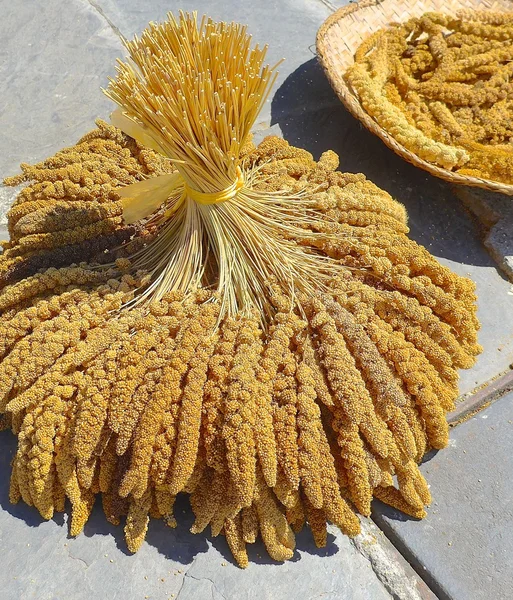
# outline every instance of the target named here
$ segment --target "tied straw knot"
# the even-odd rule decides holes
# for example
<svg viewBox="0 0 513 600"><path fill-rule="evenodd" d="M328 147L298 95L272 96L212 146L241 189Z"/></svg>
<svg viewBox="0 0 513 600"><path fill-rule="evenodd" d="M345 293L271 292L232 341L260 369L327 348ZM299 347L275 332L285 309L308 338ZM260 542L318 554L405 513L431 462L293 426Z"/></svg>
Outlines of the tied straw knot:
<svg viewBox="0 0 513 600"><path fill-rule="evenodd" d="M221 203L230 200L235 197L238 192L244 185L244 179L240 167L237 167L237 179L229 186L221 191L210 193L204 193L194 189L185 184L184 197L188 197L200 204L205 205L211 205Z"/></svg>

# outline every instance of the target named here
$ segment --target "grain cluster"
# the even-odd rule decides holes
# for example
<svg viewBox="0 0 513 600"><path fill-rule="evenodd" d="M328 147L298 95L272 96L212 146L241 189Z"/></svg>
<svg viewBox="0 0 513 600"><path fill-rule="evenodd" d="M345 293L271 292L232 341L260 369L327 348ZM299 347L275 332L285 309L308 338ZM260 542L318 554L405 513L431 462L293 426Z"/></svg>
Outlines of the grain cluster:
<svg viewBox="0 0 513 600"><path fill-rule="evenodd" d="M463 175L488 179L513 184L513 151L512 147L513 87L511 80L513 72L513 19L510 13L462 10L454 17L439 13L429 13L375 32L364 41L355 54L355 62L345 74L345 78L368 114L403 146L428 162Z"/></svg>
<svg viewBox="0 0 513 600"><path fill-rule="evenodd" d="M369 515L373 497L416 517L423 517L431 495L417 465L429 448L443 448L448 442L447 414L457 395L458 368L470 368L479 352L474 285L440 264L428 251L409 239L404 208L362 175L337 172L338 157L329 150L316 162L310 153L271 136L255 147L247 134L238 148L234 166L244 177L244 185L233 198L206 207L189 196L186 185L200 189L201 169L187 171L159 146L150 148L114 126L98 120L96 129L43 163L22 166L22 173L7 183L26 183L9 213L9 239L0 258L0 409L3 426L12 430L19 440L12 466L10 499L34 506L46 520L71 503L71 535L80 533L99 494L107 520L123 525L129 550L136 551L144 540L150 517L164 519L170 527L177 526L173 508L177 494L188 493L195 518L191 531L225 535L237 563L248 565L247 546L261 537L271 557L280 561L293 557L294 535L308 523L317 546L325 545L328 521L352 537L360 531L357 513ZM178 175L176 186L156 211L133 223L126 217L157 181ZM176 240L193 222L202 227L201 246L188 235ZM177 198L186 212L204 211L197 221L184 220L174 208ZM183 248L196 266L193 275L177 258ZM190 16L168 22L167 27L191 29ZM224 222L208 230L209 218L231 222L229 234ZM142 120L130 132L141 138Z"/></svg>

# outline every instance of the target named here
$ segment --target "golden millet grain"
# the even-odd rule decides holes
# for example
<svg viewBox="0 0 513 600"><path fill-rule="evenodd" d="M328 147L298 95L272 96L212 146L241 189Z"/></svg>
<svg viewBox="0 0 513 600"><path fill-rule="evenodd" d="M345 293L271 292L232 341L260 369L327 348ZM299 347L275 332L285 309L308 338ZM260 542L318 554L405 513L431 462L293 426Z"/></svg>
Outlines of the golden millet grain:
<svg viewBox="0 0 513 600"><path fill-rule="evenodd" d="M305 244L339 260L346 268L315 293L300 293L295 304L275 280L268 283L272 306L265 319L255 311L219 319L221 298L201 286L189 294L173 292L147 306L128 305L149 283L148 273L133 270L129 257L153 235L140 227L127 232L121 222L116 187L172 171L169 162L101 121L96 130L38 166L23 165L23 175L10 182L28 181L8 217L12 238L0 260L0 405L5 416L2 422L19 436L9 491L11 502L22 500L49 518L71 501L71 532L78 535L88 518L97 494L101 494L106 519L118 525L124 516L127 547L135 552L143 542L150 518L162 518L171 527L177 526L173 508L177 493L188 493L195 518L192 534L210 527L212 535L224 534L236 560L243 567L249 563L246 548L260 535L274 560L289 560L294 552L294 535L308 522L317 545L326 544L326 524L331 521L352 537L360 531L356 511L368 515L373 497L420 518L431 497L417 465L427 449L446 445L448 432L445 416L457 395L457 368L471 366L478 352L474 285L440 265L427 251L408 239L405 209L361 175L337 173L338 157L329 151L316 163L310 154L272 136L244 150L245 165L258 168L255 186L264 191L310 189L319 219ZM119 237L103 268L95 260L115 242L97 234L107 230ZM66 263L67 242L75 242L74 253ZM416 55L418 69L427 56ZM48 268L57 259L60 268Z"/></svg>
<svg viewBox="0 0 513 600"><path fill-rule="evenodd" d="M346 81L358 96L365 110L402 145L426 161L464 175L512 183L513 153L511 149L513 98L511 82L513 50L509 35L513 29L506 14L467 10L454 17L432 12L376 32L367 38L355 54L355 62L345 73Z"/></svg>

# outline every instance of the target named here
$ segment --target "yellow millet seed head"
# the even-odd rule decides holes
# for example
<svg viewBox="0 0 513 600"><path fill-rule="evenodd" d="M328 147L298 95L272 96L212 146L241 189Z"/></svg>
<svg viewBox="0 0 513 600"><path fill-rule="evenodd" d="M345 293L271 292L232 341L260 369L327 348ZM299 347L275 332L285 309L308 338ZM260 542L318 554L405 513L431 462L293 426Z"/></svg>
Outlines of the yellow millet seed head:
<svg viewBox="0 0 513 600"><path fill-rule="evenodd" d="M191 532L223 533L239 566L248 566L247 546L261 537L271 557L280 561L293 557L296 532L309 525L318 546L326 543L328 521L352 537L360 531L357 513L368 514L376 497L416 517L423 517L431 496L417 465L427 450L447 445L448 429L445 417L457 395L457 369L471 366L479 352L474 285L438 263L425 249L409 239L405 209L361 174L338 173L338 157L329 150L316 162L311 154L271 135L255 148L249 131L274 75L263 63L263 51L252 50L244 28L184 16L150 28L128 48L145 65L139 74L123 65L110 93L124 110L113 119L127 132L101 121L75 145L36 165L22 165L22 174L6 183L26 183L8 216L11 239L0 258L0 407L2 423L19 436L9 492L12 501L24 500L47 519L71 502L71 535L80 533L100 492L106 518L117 526L124 517L127 546L133 553L143 544L150 518L161 518L172 527L182 515L172 515L176 494L188 493L195 519ZM461 65L471 74L503 60L502 40L512 26L495 16L468 28L465 21L430 15L398 28L385 45L376 35L357 56L357 66L350 77L354 87L372 80L365 101L397 126L399 134L410 140L414 119L424 114L424 122L412 139L428 155L456 168L481 148L459 145L471 127ZM483 134L499 140L509 132L507 99L500 100L504 85L491 74L482 98L504 103L479 122ZM256 99L215 124L209 113L228 105L244 89ZM211 53L233 47L240 49L240 61L225 55L226 74L212 69ZM163 94L169 101L157 129L147 108ZM186 136L209 121L201 151ZM434 44L406 40L412 27L423 28ZM453 56L443 81L435 71L435 57ZM181 48L198 54L199 62L175 60ZM390 70L390 62L397 52L405 54L401 69ZM449 26L459 41L441 39L440 28ZM127 206L137 210L142 219L127 223ZM205 110L188 112L191 94ZM377 42L379 51L367 65L367 53ZM203 81L206 92L196 94L193 81ZM177 86L167 86L165 73L172 73ZM216 92L223 101L219 106L209 102ZM192 127L185 132L182 106ZM240 89L227 86L226 72ZM403 95L410 85L409 107ZM486 33L489 43L475 41Z"/></svg>

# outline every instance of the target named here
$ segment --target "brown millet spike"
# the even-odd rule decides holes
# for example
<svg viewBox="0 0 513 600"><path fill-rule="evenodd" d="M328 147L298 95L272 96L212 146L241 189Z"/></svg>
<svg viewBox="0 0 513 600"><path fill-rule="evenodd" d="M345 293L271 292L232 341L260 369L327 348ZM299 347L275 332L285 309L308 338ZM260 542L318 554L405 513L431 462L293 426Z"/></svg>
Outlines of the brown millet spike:
<svg viewBox="0 0 513 600"><path fill-rule="evenodd" d="M423 506L428 499L422 481L410 467L397 470L401 491L378 487L391 482L391 476L403 460L400 448L411 447L415 460L419 460L426 447L426 431L432 431L431 417L415 409L415 396L406 395L408 402L400 407L401 418L395 407L388 406L389 401L378 372L372 374L379 363L364 368L369 368L368 397L376 401L380 393L379 410L367 403L369 409L355 420L340 409L332 388L336 360L329 344L317 346L318 342L312 343L311 335L323 330L322 319L311 314L303 325L300 318L277 314L277 319L267 333L252 325L253 331L247 341L255 340L254 358L246 351L239 353L243 365L252 360L255 390L260 389L258 401L265 399L268 406L285 401L285 405L292 400L290 385L292 380L296 380L295 400L290 406L291 416L295 414L294 425L299 446L298 462L300 487L306 498L307 519L311 519L318 544L323 541L323 522L330 518L353 536L358 530L357 524L340 502L345 497L352 502L366 515L369 511L369 503L372 496L383 497L417 515L423 514ZM166 492L166 501L156 486L162 485L162 479L141 479L146 482L148 493L139 485L138 500L129 496L128 503L119 496L120 485L134 467L134 452L143 452L143 445L137 450L131 441L130 431L140 436L141 418L158 386L168 362L179 359L175 351L175 338L186 322L184 318L197 318L198 304L184 305L184 297L178 295L153 306L149 315L132 321L136 328L129 338L123 329L113 333L118 340L118 346L111 346L115 354L115 369L121 369L113 383L108 402L106 416L99 420L91 434L81 426L79 437L72 433L65 434L66 419L79 423L85 406L79 411L78 388L71 386L66 394L72 393L74 409L62 415L59 428L63 431L55 439L55 447L59 449L54 464L48 462L48 449L41 456L43 472L35 478L36 471L28 470L23 456L32 449L31 437L20 431L20 453L15 462L11 493L14 500L20 496L27 502L36 505L46 517L62 506L63 493L72 500L75 532L81 527L90 509L92 496L85 484L102 492L107 518L118 523L120 517L130 511L131 516L127 528L127 538L131 549L135 550L142 540L147 522L147 508L148 496L162 499L152 513L172 520L172 492ZM297 479L289 474L289 491L283 496L284 489L273 501L267 494L264 509L262 491L258 492L260 499L255 506L256 478L260 477L259 487L268 486L255 462L249 463L254 465L245 477L249 486L238 501L233 497L228 506L228 489L234 490L242 483L236 479L238 471L228 470L222 431L227 435L237 422L226 409L225 403L230 379L233 386L240 376L230 375L234 367L235 348L243 341L238 332L244 321L227 321L220 324L219 337L210 359L194 352L190 357L200 364L211 364L203 401L205 411L201 416L200 434L207 444L207 456L210 466L205 469L191 499L197 518L193 531L200 531L211 522L216 532L222 528L232 536L231 542L241 563L245 564L241 540L251 544L260 530L265 537L266 542L274 556L283 559L290 555L290 533L276 524L272 526L263 512L281 510L285 523L287 518L297 531L305 518L301 502L292 495ZM355 376L364 365L359 358L363 350L351 336L352 329L347 329L344 321L338 321L343 309L354 315L355 323L367 333L367 349L382 356L394 370L393 383L402 379L410 394L420 393L420 388L415 388L412 378L416 370L393 361L393 339L399 340L399 333L404 334L410 342L411 350L430 379L430 384L438 396L432 396L443 416L454 394L455 370L462 362L463 351L452 331L457 332L457 324L450 328L433 314L432 309L422 304L422 297L415 299L404 295L399 291L392 292L373 285L379 283L379 279L348 272L345 278L338 278L326 305L335 317L335 321L322 317L333 328L329 335L343 336L350 344L345 351L349 357L352 352L356 359L353 367ZM40 335L47 329L59 335L59 326L69 328L70 319L77 315L75 306L84 305L85 315L99 314L93 327L105 327L106 301L109 297L118 298L117 305L137 283L122 283L115 269L107 277L102 270L90 270L81 266L47 271L48 275L40 274L21 280L12 286L6 286L0 293L0 303L5 307L0 325L5 331L4 341L7 357L16 355L18 346L36 332ZM31 411L38 407L41 414L54 414L58 407L56 396L47 396L51 406L43 411L46 385L40 388L36 386L31 394L32 402L14 400L13 407L29 406ZM336 436L339 455L334 457L333 467L322 463L319 456L315 459L324 430ZM355 479L357 472L352 467L339 475L343 482L350 472L349 489L342 488L334 495L338 485L330 474L341 458L346 465L359 465L361 479ZM93 463L84 461L101 440L103 433L111 436L100 457L98 479L94 474ZM457 278L451 284L450 273L431 270L430 278L439 272L443 277L443 283L449 295L459 290L470 289ZM288 460L281 434L277 430L274 441L280 460ZM91 385L97 376L94 365L106 359L93 357L82 377L92 378ZM296 179L288 171L276 169L280 173L281 185L291 185ZM360 423L360 433L356 430L357 447L345 439L356 423ZM331 423L322 417L319 405L325 405L334 414ZM279 142L281 155L286 156L292 152L284 142ZM433 267L424 259L416 262L417 270ZM262 339L268 339L269 348L266 353L262 353ZM193 453L185 463L195 469L195 458ZM294 366L290 361L294 353L303 358ZM359 233L355 239L358 244L369 238ZM25 307L18 313L10 311L9 306L21 306ZM324 453L335 451L325 440ZM394 212L393 202L384 197L382 201L390 203L389 211ZM265 142L270 150L275 142L274 137ZM379 457L392 453L392 463ZM403 244L411 254L415 246ZM354 185L352 178L348 176L346 186ZM325 192L318 192L332 197L331 187ZM105 287L100 297L93 291ZM252 433L254 441L260 435L256 429ZM95 306L92 312L88 312L88 302ZM70 463L70 456L75 456L75 467ZM399 445L387 446L395 438ZM243 440L242 431L237 432L238 440ZM260 160L250 154L246 160ZM430 444L437 443L437 438L430 437ZM126 495L126 482L120 491ZM108 287L114 284L119 287L119 291ZM471 360L473 356L466 355L464 362ZM280 470L277 483L283 482ZM64 322L63 317L68 311L70 316ZM255 478L255 484L251 484L251 472ZM345 397L343 407L352 397ZM377 450L377 458L373 463L372 458ZM86 250L84 256L91 256L90 251ZM186 366L183 372L187 374L190 367ZM240 423L252 423L251 418ZM143 442L144 437L140 437L137 445ZM279 497L288 505L280 504ZM59 370L51 377L58 377ZM31 419L29 411L25 419ZM403 336L402 346L407 343ZM372 442L368 447L365 439ZM295 166L291 173L298 172ZM242 372L247 377L247 368ZM238 507L232 502L241 502ZM117 459L116 450L121 454ZM212 315L212 325L216 318ZM171 454L166 464L170 464ZM62 489L60 481L65 482ZM395 212L400 217L401 211ZM58 317L60 312L62 324ZM387 418L388 426L383 420ZM180 409L181 403L175 406ZM277 534L276 526L281 533Z"/></svg>
<svg viewBox="0 0 513 600"><path fill-rule="evenodd" d="M454 17L432 12L399 25L380 30L367 38L355 54L355 63L346 71L345 78L360 99L365 110L403 146L429 162L461 174L511 184L513 159L510 141L513 134L511 119L513 108L510 79L513 72L513 49L509 41L513 28L505 13L465 10Z"/></svg>
<svg viewBox="0 0 513 600"><path fill-rule="evenodd" d="M337 173L338 156L327 151L317 163L310 153L271 136L255 148L235 115L237 164L245 184L232 199L208 206L182 193L184 180L159 209L130 226L123 222L128 197L125 186L175 181L178 172L195 192L220 192L221 180L199 181L205 166L176 163L104 122L69 148L35 166L23 165L23 174L8 183L26 183L8 217L12 237L0 259L0 387L2 422L19 437L10 486L10 500L27 502L48 519L71 502L71 533L78 534L88 519L96 494L101 494L106 519L117 525L126 516L125 534L129 550L136 551L144 540L149 518L161 518L176 527L173 505L177 493L188 493L195 518L192 534L210 527L212 535L224 534L237 562L244 567L248 561L246 546L261 536L271 557L281 561L294 556L294 536L308 521L317 545L326 544L326 524L331 521L350 537L360 532L357 511L369 515L373 497L421 518L431 497L417 465L427 449L447 444L446 414L457 396L457 368L472 366L478 351L474 284L442 267L427 251L407 238L406 210L362 175ZM163 25L182 42L184 19ZM126 75L128 88L153 94ZM420 48L415 58L419 69L428 51ZM124 98L123 83L117 82L117 99ZM140 43L154 46L154 41L146 36ZM144 138L152 146L163 139ZM188 246L200 237L204 246Z"/></svg>

